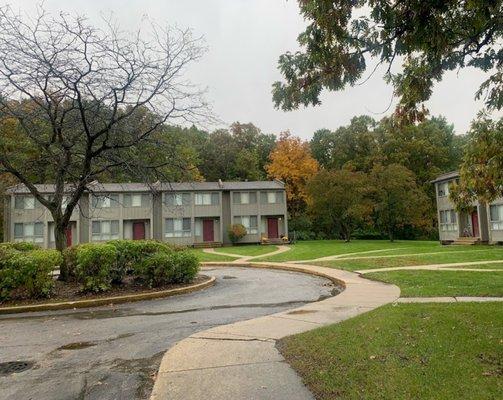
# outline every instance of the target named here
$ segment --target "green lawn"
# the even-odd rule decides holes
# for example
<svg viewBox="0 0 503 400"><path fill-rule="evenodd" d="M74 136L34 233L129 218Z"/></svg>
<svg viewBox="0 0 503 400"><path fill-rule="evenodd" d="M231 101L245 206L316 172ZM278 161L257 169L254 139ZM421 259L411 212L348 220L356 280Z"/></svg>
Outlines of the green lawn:
<svg viewBox="0 0 503 400"><path fill-rule="evenodd" d="M411 253L431 251L443 251L444 247L437 242L427 241L397 241L392 243L385 240L355 240L348 243L338 240L322 240L318 241L300 241L293 245L290 245L291 249L290 251L269 257L264 257L264 260L271 261L281 261L308 260L327 256L377 250L394 249L400 249ZM375 253L376 255L382 253Z"/></svg>
<svg viewBox="0 0 503 400"><path fill-rule="evenodd" d="M203 252L202 249L191 249L191 251L195 253L201 262L222 261L232 261L236 260L236 258L223 255L220 255L208 253Z"/></svg>
<svg viewBox="0 0 503 400"><path fill-rule="evenodd" d="M216 252L221 252L241 255L242 256L257 256L269 253L277 250L277 247L273 245L246 245L244 246L237 246L218 248L215 249Z"/></svg>
<svg viewBox="0 0 503 400"><path fill-rule="evenodd" d="M301 376L316 398L321 400L374 399L436 399L441 400L474 399L480 400L501 398L503 390L503 343L503 308L500 303L465 303L435 304L401 304L385 306L346 321L283 339L279 344L280 351Z"/></svg>
<svg viewBox="0 0 503 400"><path fill-rule="evenodd" d="M503 270L496 272L472 271L430 271L411 270L407 271L398 271L378 272L365 274L363 277L394 284L400 287L401 291L401 297L424 297L447 296L493 296L498 297L503 296Z"/></svg>
<svg viewBox="0 0 503 400"><path fill-rule="evenodd" d="M423 254L412 256L384 257L380 254L377 254L373 257L368 256L354 260L348 259L343 259L321 262L317 264L340 269L344 269L352 271L378 268L433 264L456 263L478 261L484 261L503 260L503 248L491 246L472 246L469 251L465 246L462 250L452 250L450 251L446 248L438 254ZM452 248L459 249L459 247Z"/></svg>

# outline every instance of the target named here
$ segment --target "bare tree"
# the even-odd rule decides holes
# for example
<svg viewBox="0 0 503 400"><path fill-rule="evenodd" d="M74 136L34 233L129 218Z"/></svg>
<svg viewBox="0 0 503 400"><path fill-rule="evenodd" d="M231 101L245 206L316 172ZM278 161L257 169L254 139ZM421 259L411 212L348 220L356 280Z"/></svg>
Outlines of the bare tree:
<svg viewBox="0 0 503 400"><path fill-rule="evenodd" d="M146 161L149 157L138 157L138 147L167 122L184 121L196 122L208 117L209 111L200 91L184 78L188 66L200 58L205 51L200 38L194 38L189 30L163 28L149 23L149 36L143 32L127 33L122 31L107 18L103 28L93 27L85 17L62 14L53 17L40 7L35 18L16 13L9 6L0 8L0 114L14 122L15 134L1 130L0 135L0 173L11 174L24 184L35 198L50 211L54 219L56 248L60 250L66 248L65 231L69 224L70 217L82 195L100 175L118 168L139 169L157 168L156 160ZM55 192L52 198L45 198L35 187L44 175L53 180ZM66 196L66 207L61 206ZM29 148L27 156L22 150Z"/></svg>

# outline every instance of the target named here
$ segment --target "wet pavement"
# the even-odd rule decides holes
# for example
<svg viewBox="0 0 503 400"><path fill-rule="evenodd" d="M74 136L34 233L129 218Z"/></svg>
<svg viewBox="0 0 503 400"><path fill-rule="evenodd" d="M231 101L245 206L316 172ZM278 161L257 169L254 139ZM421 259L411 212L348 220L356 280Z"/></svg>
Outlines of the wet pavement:
<svg viewBox="0 0 503 400"><path fill-rule="evenodd" d="M28 361L30 368L18 373L0 373L0 399L49 399L53 400L88 399L147 399L151 390L153 380L164 352L178 341L196 332L215 326L274 313L328 297L334 293L334 286L325 279L298 273L237 267L206 269L202 273L217 277L216 285L200 292L168 298L99 308L30 313L0 316L0 363L14 361Z"/></svg>

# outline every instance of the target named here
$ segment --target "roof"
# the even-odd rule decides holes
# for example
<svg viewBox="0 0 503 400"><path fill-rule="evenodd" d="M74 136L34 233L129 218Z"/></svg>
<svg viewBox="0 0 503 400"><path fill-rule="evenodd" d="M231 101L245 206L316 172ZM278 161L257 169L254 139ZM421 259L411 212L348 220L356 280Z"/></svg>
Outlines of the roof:
<svg viewBox="0 0 503 400"><path fill-rule="evenodd" d="M459 177L459 172L457 171L450 171L452 172L445 173L438 176L437 177L435 180L431 181L431 183L435 183L439 182L453 179Z"/></svg>
<svg viewBox="0 0 503 400"><path fill-rule="evenodd" d="M249 181L239 182L235 181L217 182L193 182L171 183L155 183L151 184L143 183L96 183L88 185L93 192L146 192L155 190L160 191L211 191L234 190L284 190L284 182L276 181ZM21 193L30 193L25 185L21 184L9 188L6 192L10 194ZM34 186L42 193L54 193L54 184L38 184ZM67 184L64 191L71 192L74 186Z"/></svg>

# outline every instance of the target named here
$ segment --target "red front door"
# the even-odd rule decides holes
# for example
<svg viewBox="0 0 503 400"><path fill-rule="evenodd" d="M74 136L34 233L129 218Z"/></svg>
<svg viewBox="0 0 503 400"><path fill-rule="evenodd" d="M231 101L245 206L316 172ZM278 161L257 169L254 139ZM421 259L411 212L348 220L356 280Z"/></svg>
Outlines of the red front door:
<svg viewBox="0 0 503 400"><path fill-rule="evenodd" d="M203 220L203 241L206 242L213 242L214 240L214 221L211 219L207 219Z"/></svg>
<svg viewBox="0 0 503 400"><path fill-rule="evenodd" d="M70 225L66 230L65 232L66 236L66 243L67 247L71 247L72 245L72 226Z"/></svg>
<svg viewBox="0 0 503 400"><path fill-rule="evenodd" d="M269 218L267 219L268 233L268 238L271 239L277 238L279 237L278 226L278 219L276 218Z"/></svg>
<svg viewBox="0 0 503 400"><path fill-rule="evenodd" d="M471 215L472 224L473 236L475 237L479 237L479 228L478 215L477 211L473 211Z"/></svg>
<svg viewBox="0 0 503 400"><path fill-rule="evenodd" d="M141 240L145 239L145 223L141 221L137 222L133 222L133 240Z"/></svg>

